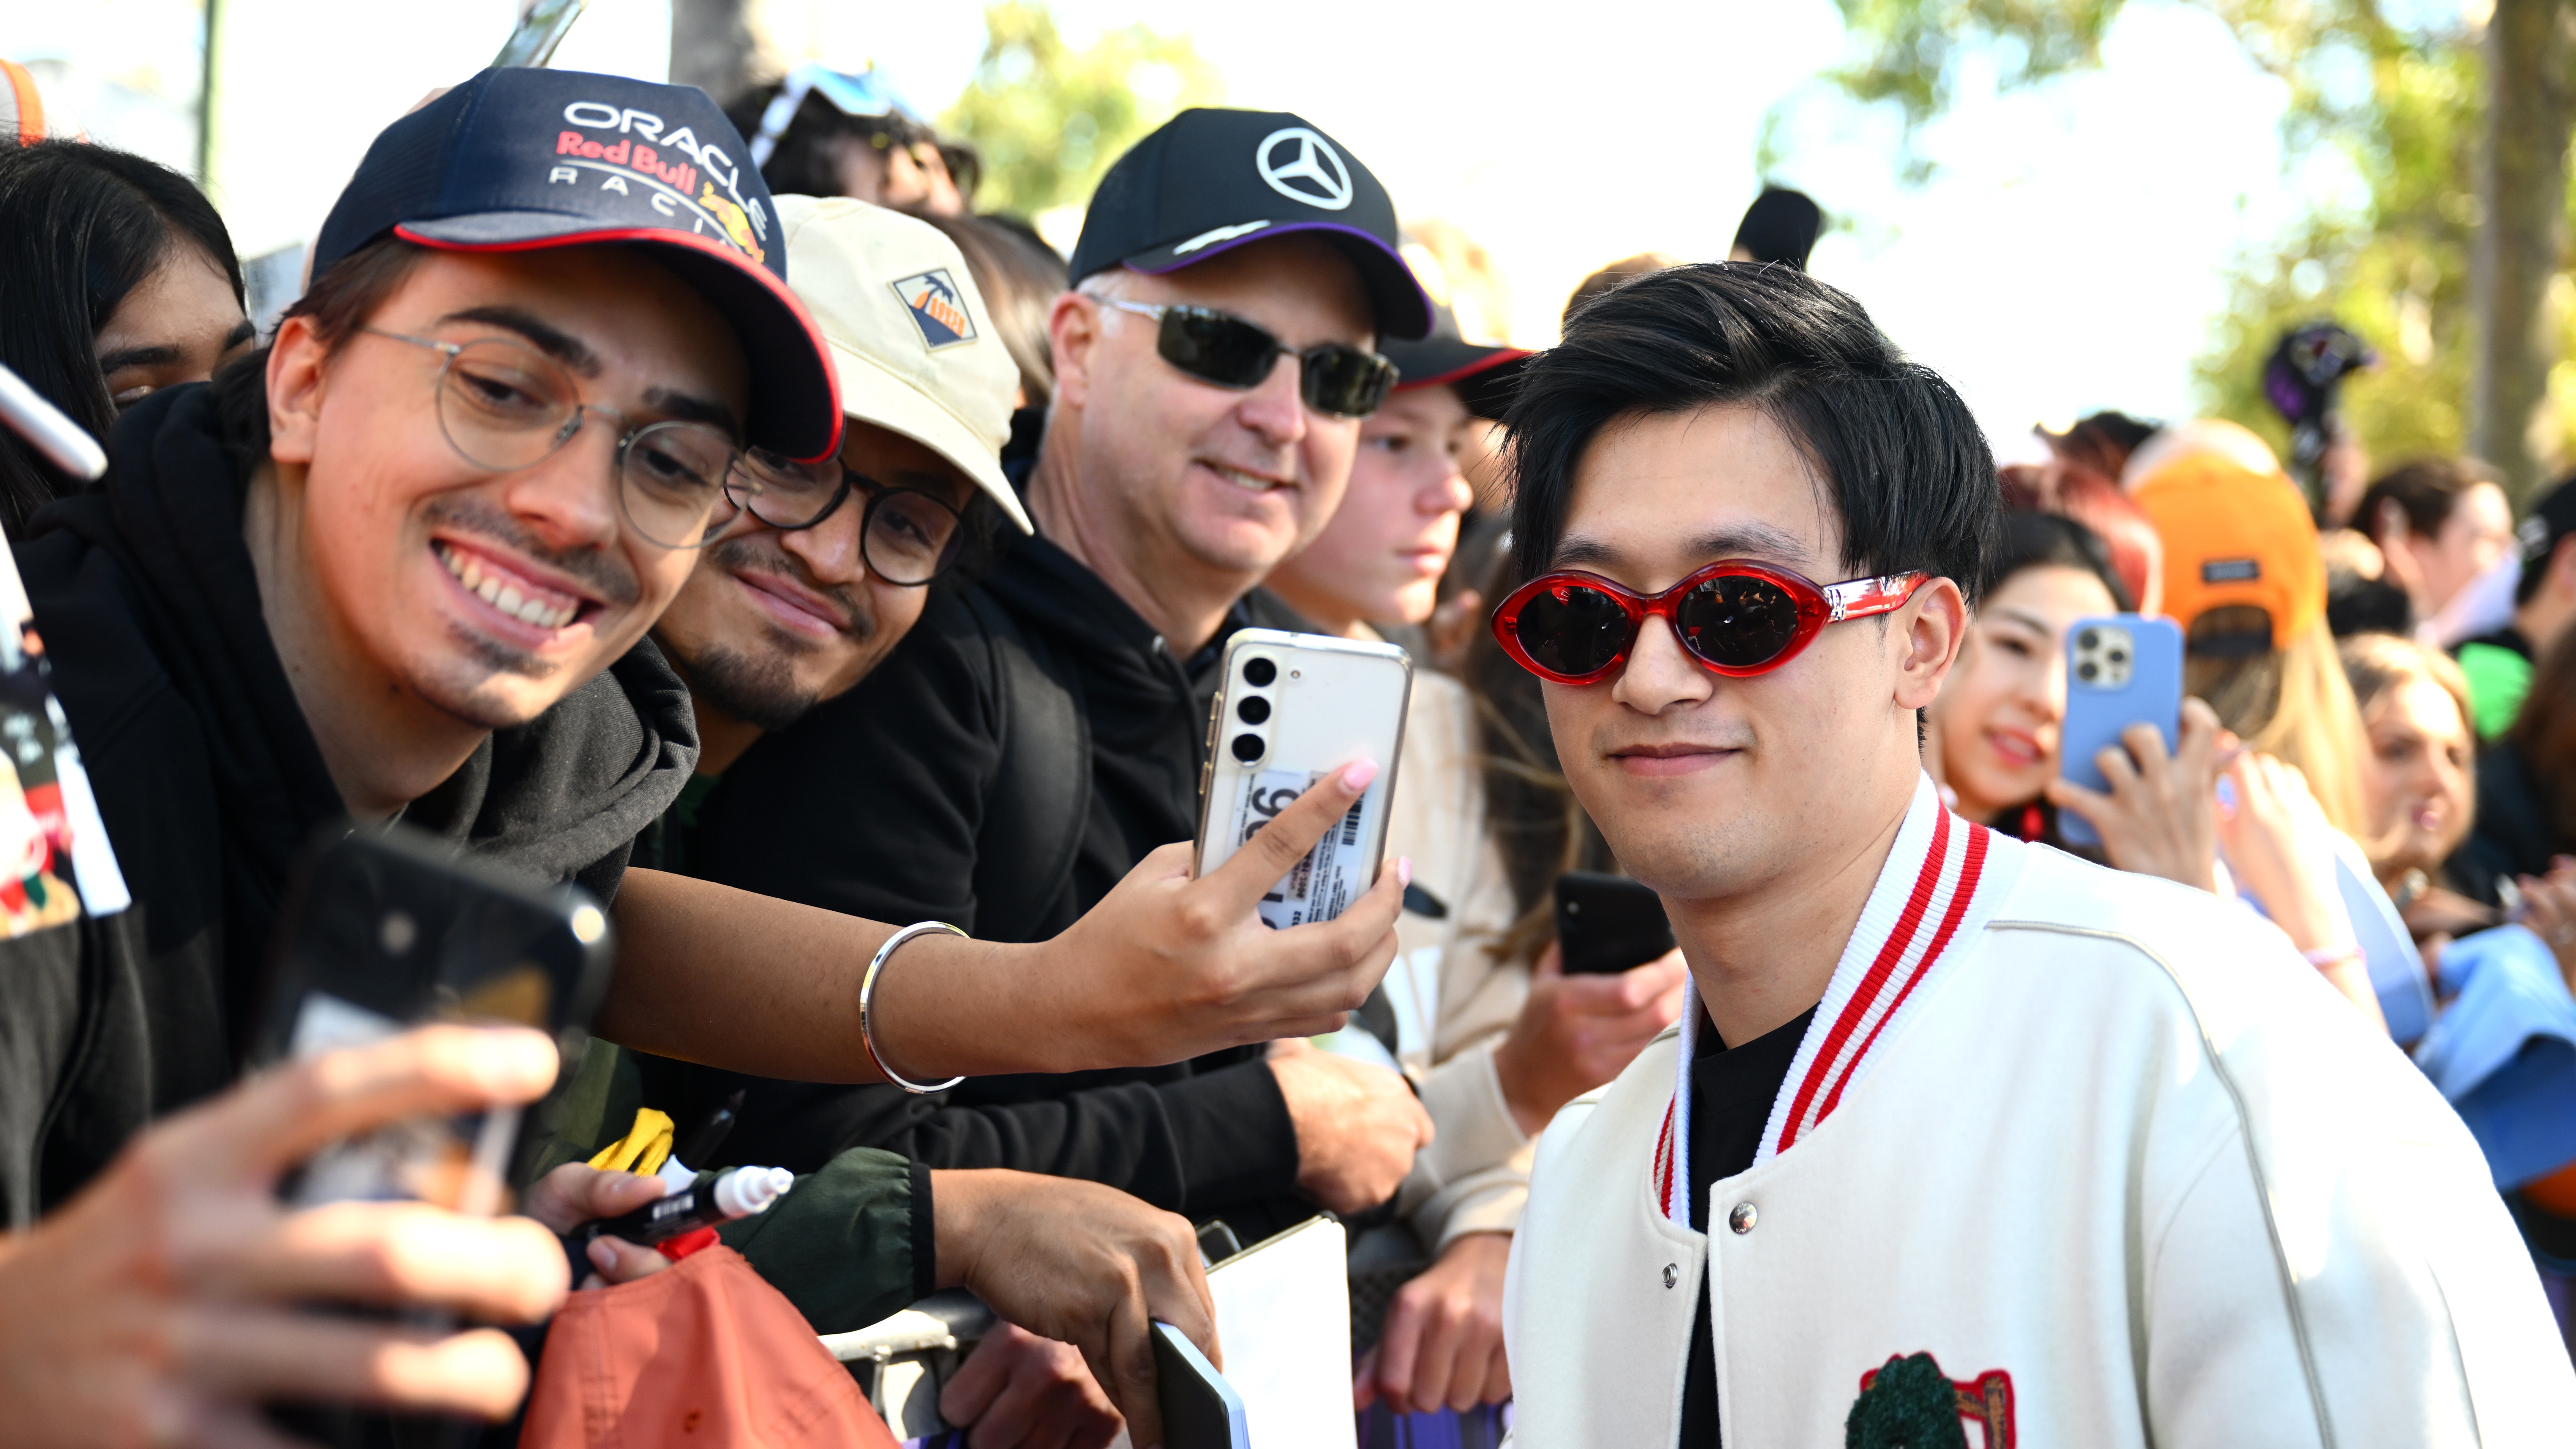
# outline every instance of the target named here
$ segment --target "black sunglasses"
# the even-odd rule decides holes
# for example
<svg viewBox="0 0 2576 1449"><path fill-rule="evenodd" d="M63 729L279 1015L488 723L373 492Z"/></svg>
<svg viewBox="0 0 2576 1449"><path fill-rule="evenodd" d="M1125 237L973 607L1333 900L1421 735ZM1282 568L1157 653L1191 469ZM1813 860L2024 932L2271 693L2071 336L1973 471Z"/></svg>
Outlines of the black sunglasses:
<svg viewBox="0 0 2576 1449"><path fill-rule="evenodd" d="M1282 354L1295 356L1300 364L1300 391L1305 403L1320 412L1342 417L1363 418L1377 411L1397 381L1397 366L1381 355L1344 343L1331 342L1293 351L1264 328L1231 314L1197 306L1140 303L1117 298L1100 298L1104 305L1159 319L1158 352L1164 360L1190 376L1224 388L1249 389L1263 383Z"/></svg>

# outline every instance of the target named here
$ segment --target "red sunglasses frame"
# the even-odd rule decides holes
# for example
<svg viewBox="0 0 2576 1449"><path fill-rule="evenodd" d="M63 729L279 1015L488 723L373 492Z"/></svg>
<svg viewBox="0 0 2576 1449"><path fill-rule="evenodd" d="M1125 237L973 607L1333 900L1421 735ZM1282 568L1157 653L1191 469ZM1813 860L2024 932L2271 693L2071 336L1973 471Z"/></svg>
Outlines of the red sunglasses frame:
<svg viewBox="0 0 2576 1449"><path fill-rule="evenodd" d="M1670 588L1651 596L1640 595L1613 581L1587 571L1567 570L1546 573L1515 590L1496 607L1490 624L1499 644L1518 665L1543 679L1566 685L1590 685L1615 673L1627 662L1646 617L1660 616L1693 660L1715 674L1732 678L1754 677L1780 668L1799 655L1825 626L1848 619L1885 614L1902 606L1931 576L1920 571L1855 579L1819 586L1794 572L1747 560L1721 560L1700 568ZM1786 645L1771 658L1748 667L1716 664L1691 647L1673 614L1678 600L1713 579L1746 576L1775 585L1790 595L1799 619ZM1629 638L1607 664L1588 674L1568 675L1540 665L1522 646L1516 629L1522 610L1540 594L1577 586L1605 594L1620 603L1629 620Z"/></svg>

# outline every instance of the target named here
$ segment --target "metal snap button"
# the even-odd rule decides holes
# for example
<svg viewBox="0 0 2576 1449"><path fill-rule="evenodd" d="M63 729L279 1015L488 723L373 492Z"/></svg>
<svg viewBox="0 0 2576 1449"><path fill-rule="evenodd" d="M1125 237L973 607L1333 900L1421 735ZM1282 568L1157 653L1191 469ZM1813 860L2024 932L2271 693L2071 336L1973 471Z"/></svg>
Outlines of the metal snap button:
<svg viewBox="0 0 2576 1449"><path fill-rule="evenodd" d="M1728 1223L1732 1231L1739 1235L1749 1234L1755 1228L1758 1218L1758 1211L1751 1202L1741 1202L1734 1206L1728 1217Z"/></svg>
<svg viewBox="0 0 2576 1449"><path fill-rule="evenodd" d="M1677 1264L1668 1263L1663 1267L1661 1276L1664 1287L1669 1290L1676 1286L1679 1276Z"/></svg>

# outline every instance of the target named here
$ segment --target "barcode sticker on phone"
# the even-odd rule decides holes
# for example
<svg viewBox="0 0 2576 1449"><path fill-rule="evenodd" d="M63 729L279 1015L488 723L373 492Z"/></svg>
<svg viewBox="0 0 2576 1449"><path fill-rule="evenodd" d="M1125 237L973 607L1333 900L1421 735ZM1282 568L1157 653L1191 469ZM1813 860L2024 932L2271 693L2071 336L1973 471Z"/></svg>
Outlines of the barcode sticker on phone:
<svg viewBox="0 0 2576 1449"><path fill-rule="evenodd" d="M1369 883L1363 876L1367 868L1359 848L1362 817L1371 797L1364 793L1345 816L1261 901L1257 910L1264 923L1276 929L1336 918ZM1325 773L1270 769L1247 777L1244 794L1236 810L1236 845L1244 845Z"/></svg>

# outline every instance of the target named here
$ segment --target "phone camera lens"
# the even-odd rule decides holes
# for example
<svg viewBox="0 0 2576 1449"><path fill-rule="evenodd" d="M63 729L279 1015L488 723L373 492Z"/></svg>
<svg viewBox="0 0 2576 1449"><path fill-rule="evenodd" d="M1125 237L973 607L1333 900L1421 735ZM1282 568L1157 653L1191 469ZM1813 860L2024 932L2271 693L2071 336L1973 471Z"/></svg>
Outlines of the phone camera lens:
<svg viewBox="0 0 2576 1449"><path fill-rule="evenodd" d="M2087 682L2093 681L2097 676L2099 672L2098 666L2093 661L2085 661L2079 664L2077 672L2079 678Z"/></svg>
<svg viewBox="0 0 2576 1449"><path fill-rule="evenodd" d="M2099 644L2099 636L2096 630L2087 629L2078 636L2078 648L2085 651L2091 651L2097 648Z"/></svg>
<svg viewBox="0 0 2576 1449"><path fill-rule="evenodd" d="M2109 662L2116 665L2126 662L2127 658L2125 651L2113 648L2106 656Z"/></svg>
<svg viewBox="0 0 2576 1449"><path fill-rule="evenodd" d="M387 913L380 922L379 943L386 955L398 958L406 955L418 939L418 925L412 916L400 910L394 910Z"/></svg>
<svg viewBox="0 0 2576 1449"><path fill-rule="evenodd" d="M1277 669L1275 663L1267 658L1256 657L1247 661L1242 671L1245 681L1255 686L1268 686L1277 679Z"/></svg>
<svg viewBox="0 0 2576 1449"><path fill-rule="evenodd" d="M1245 733L1235 737L1231 744L1231 751L1238 761L1248 764L1260 758L1266 749L1264 743L1258 735Z"/></svg>
<svg viewBox="0 0 2576 1449"><path fill-rule="evenodd" d="M1240 701L1237 711L1239 717L1244 723L1256 725L1266 722L1271 712L1270 702L1261 696L1250 696Z"/></svg>

